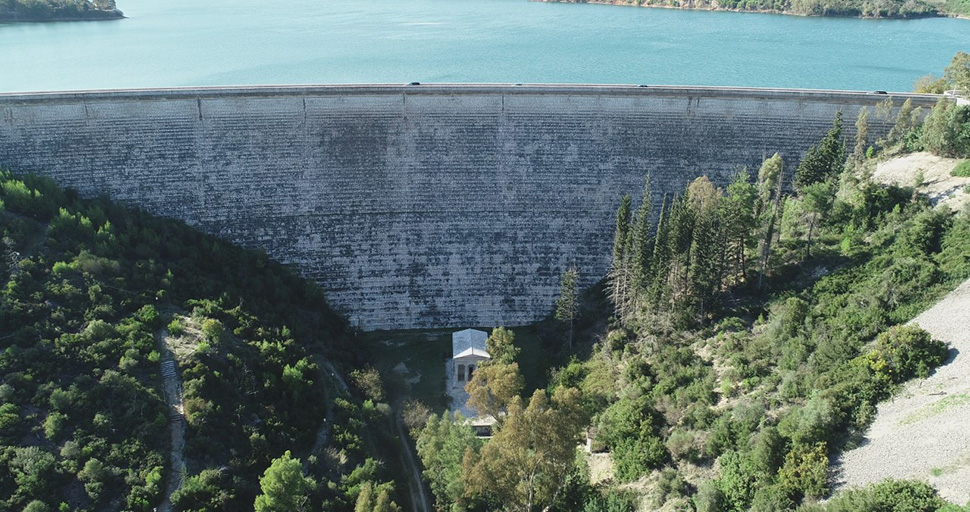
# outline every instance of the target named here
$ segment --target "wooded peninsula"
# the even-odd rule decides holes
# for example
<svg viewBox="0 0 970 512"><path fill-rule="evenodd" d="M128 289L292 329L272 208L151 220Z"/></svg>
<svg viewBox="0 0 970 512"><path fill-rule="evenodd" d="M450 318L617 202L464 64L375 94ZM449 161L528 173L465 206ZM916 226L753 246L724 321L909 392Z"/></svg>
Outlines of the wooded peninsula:
<svg viewBox="0 0 970 512"><path fill-rule="evenodd" d="M125 18L123 13L116 8L115 0L0 0L0 23L9 22L81 21L108 20Z"/></svg>

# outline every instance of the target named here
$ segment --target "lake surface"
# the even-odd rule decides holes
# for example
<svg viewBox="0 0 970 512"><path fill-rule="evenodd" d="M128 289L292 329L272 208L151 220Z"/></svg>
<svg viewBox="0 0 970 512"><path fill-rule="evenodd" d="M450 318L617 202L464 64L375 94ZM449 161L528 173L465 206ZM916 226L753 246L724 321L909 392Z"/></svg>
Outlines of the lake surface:
<svg viewBox="0 0 970 512"><path fill-rule="evenodd" d="M129 19L105 22L0 25L0 91L23 91L252 84L281 84L446 82L683 84L908 91L918 76L941 72L957 51L970 51L970 21L956 19L880 20L813 18L760 14L669 10L596 5L535 3L522 0L298 0L273 2L250 0L118 0Z"/></svg>

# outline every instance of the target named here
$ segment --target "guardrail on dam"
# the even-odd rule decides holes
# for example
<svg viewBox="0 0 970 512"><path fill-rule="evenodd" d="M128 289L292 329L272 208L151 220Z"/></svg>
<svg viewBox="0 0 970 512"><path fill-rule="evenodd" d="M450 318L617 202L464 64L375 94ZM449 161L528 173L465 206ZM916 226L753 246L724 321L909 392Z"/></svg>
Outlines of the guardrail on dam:
<svg viewBox="0 0 970 512"><path fill-rule="evenodd" d="M517 325L536 320L551 312L562 270L575 262L586 285L604 276L609 263L615 211L622 194L639 195L648 169L653 177L654 205L701 173L724 185L742 165L757 169L763 158L779 151L791 171L804 152L826 132L838 110L844 112L846 132L851 138L858 109L885 100L887 95L855 92L681 87L440 85L376 86L260 87L21 94L0 94L0 167L46 175L87 195L103 194L160 215L174 217L247 247L260 247L277 260L294 264L324 287L332 304L365 329L420 327ZM907 96L919 105L931 105L939 97L893 94L897 108ZM889 128L870 115L872 138Z"/></svg>

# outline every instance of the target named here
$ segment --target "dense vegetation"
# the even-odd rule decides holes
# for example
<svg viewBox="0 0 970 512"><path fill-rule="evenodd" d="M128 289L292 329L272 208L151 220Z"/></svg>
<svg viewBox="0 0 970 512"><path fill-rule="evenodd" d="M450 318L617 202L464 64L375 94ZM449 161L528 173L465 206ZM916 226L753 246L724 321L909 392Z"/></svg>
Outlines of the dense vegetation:
<svg viewBox="0 0 970 512"><path fill-rule="evenodd" d="M164 491L171 472L169 449L171 423L162 388L160 361L171 348L162 339L166 330L181 343L175 357L182 371L186 428L184 483L171 499L179 510L274 510L293 502L301 509L353 510L357 501L381 501L389 511L399 494L386 476L388 469L375 454L381 451L389 407L365 396L362 385L356 398L330 377L327 358L356 364L345 322L328 308L320 289L260 253L242 250L173 221L160 219L104 200L86 201L42 178L1 173L0 182L0 226L3 230L0 305L0 510L153 510L166 496ZM302 485L276 485L294 481L294 467Z"/></svg>
<svg viewBox="0 0 970 512"><path fill-rule="evenodd" d="M675 8L779 13L812 16L834 16L880 18L907 18L935 16L947 13L966 13L965 6L954 0L938 8L923 0L840 0L836 2L819 0L542 0L584 3L606 3L611 4Z"/></svg>
<svg viewBox="0 0 970 512"><path fill-rule="evenodd" d="M123 13L118 10L114 0L0 0L0 22L21 21L66 21L115 19L123 17Z"/></svg>
<svg viewBox="0 0 970 512"><path fill-rule="evenodd" d="M958 52L944 71L942 76L938 77L932 74L921 77L916 81L914 88L915 92L941 94L946 91L955 90L965 95L970 94L970 54L963 52ZM965 13L970 14L970 5L969 3Z"/></svg>
<svg viewBox="0 0 970 512"><path fill-rule="evenodd" d="M575 268L566 272L557 311L565 353L569 353L577 316L612 317L594 344L577 335L577 357L553 373L548 388L534 391L530 400L522 400L514 342L504 329L493 330L488 349L497 357L480 368L467 386L472 408L496 416L495 437L479 442L462 419L444 415L413 423L413 432L439 510L556 510L621 511L640 509L716 511L842 510L964 510L944 503L928 485L917 482L890 482L841 494L823 507L812 503L829 494L829 456L854 445L875 415L876 405L912 377L925 377L949 356L945 346L906 321L970 275L970 213L936 209L910 188L880 186L867 179L880 155L926 149L941 154L966 155L970 148L968 109L941 101L926 118L908 103L898 107L886 102L871 114L895 121L891 133L877 141L869 139L867 110L856 121L858 135L847 148L840 117L794 170L775 154L755 173L743 171L723 190L703 176L690 183L681 194L664 198L656 216L648 176L641 204L625 196L617 212L612 271L602 290L610 301L586 297L585 306L573 303ZM553 452L546 441L575 446L585 425L591 425L595 442L609 451L613 476L593 486L584 458L570 450Z"/></svg>

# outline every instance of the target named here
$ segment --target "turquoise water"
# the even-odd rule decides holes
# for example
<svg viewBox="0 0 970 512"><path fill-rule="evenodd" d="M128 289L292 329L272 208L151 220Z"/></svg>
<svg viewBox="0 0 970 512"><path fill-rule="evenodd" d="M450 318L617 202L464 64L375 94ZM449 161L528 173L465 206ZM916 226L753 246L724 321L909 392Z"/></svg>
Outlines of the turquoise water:
<svg viewBox="0 0 970 512"><path fill-rule="evenodd" d="M525 0L292 0L284 3L250 0L118 0L129 19L107 22L0 25L0 91L21 91L244 84L295 84L373 82L490 82L621 83L762 86L906 91L922 74L941 71L957 51L970 51L970 21L954 19L890 20L837 19L569 4L532 3Z"/></svg>

